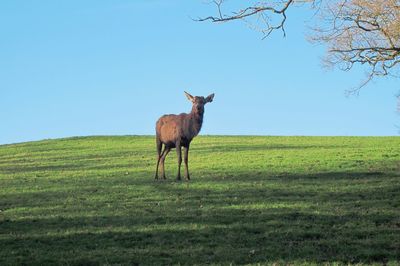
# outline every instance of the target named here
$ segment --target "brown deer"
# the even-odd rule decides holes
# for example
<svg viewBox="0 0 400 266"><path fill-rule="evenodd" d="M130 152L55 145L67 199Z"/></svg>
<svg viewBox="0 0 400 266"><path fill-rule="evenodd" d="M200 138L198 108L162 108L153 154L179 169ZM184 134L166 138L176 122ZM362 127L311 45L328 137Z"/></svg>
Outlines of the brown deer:
<svg viewBox="0 0 400 266"><path fill-rule="evenodd" d="M156 123L156 141L158 157L156 169L155 179L158 179L159 165L161 162L161 171L163 179L166 179L164 163L166 157L172 148L176 148L178 160L178 167L177 180L181 180L181 175L180 170L182 161L181 148L182 146L184 149L185 179L190 180L188 165L188 155L190 143L194 137L198 135L201 129L203 121L204 109L205 104L213 101L214 93L205 98L201 96L193 96L186 92L185 93L186 96L193 104L190 114L182 113L178 115L171 114L162 116ZM164 148L162 152L162 146L164 143Z"/></svg>

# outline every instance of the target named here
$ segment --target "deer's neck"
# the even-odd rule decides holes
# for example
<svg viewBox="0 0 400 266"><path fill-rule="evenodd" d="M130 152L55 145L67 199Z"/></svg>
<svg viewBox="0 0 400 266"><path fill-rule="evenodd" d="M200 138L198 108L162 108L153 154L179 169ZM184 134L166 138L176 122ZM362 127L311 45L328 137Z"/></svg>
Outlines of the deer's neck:
<svg viewBox="0 0 400 266"><path fill-rule="evenodd" d="M200 132L203 122L204 108L200 108L199 110L195 107L193 105L190 115L191 125L193 137L197 135Z"/></svg>

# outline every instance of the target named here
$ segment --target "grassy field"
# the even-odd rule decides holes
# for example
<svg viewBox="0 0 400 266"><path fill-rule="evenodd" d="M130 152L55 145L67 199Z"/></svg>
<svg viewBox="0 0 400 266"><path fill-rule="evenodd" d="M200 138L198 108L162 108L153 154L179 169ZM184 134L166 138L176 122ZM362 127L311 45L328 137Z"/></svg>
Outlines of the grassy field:
<svg viewBox="0 0 400 266"><path fill-rule="evenodd" d="M400 264L400 137L239 137L201 136L193 141L189 160L192 180L188 182L176 182L176 153L171 151L166 164L168 181L158 182L153 181L156 156L154 137L136 136L116 137L84 137L42 141L0 146L0 265L37 264L93 265L102 264L150 264L154 265L169 264L322 264Z"/></svg>

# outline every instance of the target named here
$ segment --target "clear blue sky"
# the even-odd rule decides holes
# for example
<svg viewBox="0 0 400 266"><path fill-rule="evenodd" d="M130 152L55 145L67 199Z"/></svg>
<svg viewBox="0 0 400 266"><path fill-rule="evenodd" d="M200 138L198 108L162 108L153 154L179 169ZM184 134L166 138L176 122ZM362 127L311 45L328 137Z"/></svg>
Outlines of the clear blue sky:
<svg viewBox="0 0 400 266"><path fill-rule="evenodd" d="M190 17L206 16L215 11L212 6L204 4L204 0L135 0L35 1L1 0L0 5L0 121L0 144L42 139L86 135L111 135L154 134L154 123L164 113L188 112L191 107L183 93L184 89L195 95L215 94L214 102L207 106L202 134L311 135L398 135L400 120L396 112L398 83L395 79L378 80L362 90L358 97L345 97L345 90L359 84L365 76L361 69L345 73L337 70L332 71L321 68L321 59L324 53L324 47L308 43L305 38L306 28L304 21L311 18L312 14L299 9L289 14L286 39L278 32L263 42L260 34L247 28L243 23L219 24L193 22Z"/></svg>

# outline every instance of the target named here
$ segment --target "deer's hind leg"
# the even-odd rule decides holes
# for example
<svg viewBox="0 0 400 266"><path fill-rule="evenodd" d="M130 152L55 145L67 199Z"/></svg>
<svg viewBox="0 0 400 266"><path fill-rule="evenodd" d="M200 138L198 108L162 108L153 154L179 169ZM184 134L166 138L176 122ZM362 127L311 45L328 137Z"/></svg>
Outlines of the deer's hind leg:
<svg viewBox="0 0 400 266"><path fill-rule="evenodd" d="M156 167L155 177L156 181L158 178L159 164L161 159L164 154L165 150L161 152L162 148L162 145L161 140L160 142L158 138L157 141L157 153L158 155Z"/></svg>
<svg viewBox="0 0 400 266"><path fill-rule="evenodd" d="M164 150L163 150L160 162L161 162L161 167L162 173L161 171L163 179L166 179L165 172L165 159L169 152L170 152L171 148L166 146L164 146Z"/></svg>

